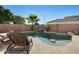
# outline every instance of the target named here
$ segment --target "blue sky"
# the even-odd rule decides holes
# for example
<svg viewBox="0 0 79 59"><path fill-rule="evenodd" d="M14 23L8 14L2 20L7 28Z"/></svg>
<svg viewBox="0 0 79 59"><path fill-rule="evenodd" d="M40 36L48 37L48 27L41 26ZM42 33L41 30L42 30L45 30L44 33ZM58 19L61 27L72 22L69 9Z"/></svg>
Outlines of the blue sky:
<svg viewBox="0 0 79 59"><path fill-rule="evenodd" d="M72 16L79 15L79 6L77 5L4 5L4 7L10 9L13 14L17 15L26 16L26 17L30 15L28 14L34 14L38 15L40 19L39 23L42 24L48 21L55 20L55 19L64 18L66 16ZM26 22L27 24L27 21Z"/></svg>

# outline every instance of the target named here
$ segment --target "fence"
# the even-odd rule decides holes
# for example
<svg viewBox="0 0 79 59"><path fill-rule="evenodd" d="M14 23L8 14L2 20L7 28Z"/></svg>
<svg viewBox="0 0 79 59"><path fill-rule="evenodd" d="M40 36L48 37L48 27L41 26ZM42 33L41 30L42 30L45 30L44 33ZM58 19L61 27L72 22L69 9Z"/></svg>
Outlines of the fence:
<svg viewBox="0 0 79 59"><path fill-rule="evenodd" d="M53 25L49 25L50 29L49 31L54 32L68 32L79 31L79 24L51 24Z"/></svg>
<svg viewBox="0 0 79 59"><path fill-rule="evenodd" d="M79 24L78 23L76 24L52 24L48 26L50 27L49 30L51 32L68 32L79 31ZM3 32L8 32L13 30L14 31L29 31L31 26L30 25L20 24L0 24L0 33Z"/></svg>
<svg viewBox="0 0 79 59"><path fill-rule="evenodd" d="M30 29L30 25L20 24L0 24L0 32L4 32L15 31L26 31Z"/></svg>

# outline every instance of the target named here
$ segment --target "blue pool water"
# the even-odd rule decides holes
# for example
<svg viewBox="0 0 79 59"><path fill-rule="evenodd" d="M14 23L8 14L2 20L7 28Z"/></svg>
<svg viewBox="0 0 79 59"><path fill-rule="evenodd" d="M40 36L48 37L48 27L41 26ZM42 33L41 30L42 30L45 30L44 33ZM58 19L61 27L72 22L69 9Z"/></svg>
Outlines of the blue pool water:
<svg viewBox="0 0 79 59"><path fill-rule="evenodd" d="M55 40L55 42L52 42L47 38L37 36L33 38L37 38L35 39L40 40L45 43L57 46L61 46L66 44L72 41L70 40Z"/></svg>
<svg viewBox="0 0 79 59"><path fill-rule="evenodd" d="M32 36L32 37L42 41L42 42L53 45L59 46L64 45L70 42L71 42L71 36L67 35L62 35L51 33L38 33L32 32L28 32L27 34L28 36ZM54 41L50 41L53 40L56 40ZM51 40L50 40L50 39L51 39Z"/></svg>

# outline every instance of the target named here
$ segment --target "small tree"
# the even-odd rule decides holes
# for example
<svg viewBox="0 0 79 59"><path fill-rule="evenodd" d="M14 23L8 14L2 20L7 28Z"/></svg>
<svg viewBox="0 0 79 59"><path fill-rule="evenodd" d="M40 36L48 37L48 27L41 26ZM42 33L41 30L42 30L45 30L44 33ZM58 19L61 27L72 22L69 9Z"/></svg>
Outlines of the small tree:
<svg viewBox="0 0 79 59"><path fill-rule="evenodd" d="M14 17L13 18L13 13L10 13L12 12L8 9L5 9L4 7L0 5L0 23L3 23L13 21Z"/></svg>
<svg viewBox="0 0 79 59"><path fill-rule="evenodd" d="M50 29L49 25L45 25L44 27L46 31L49 31Z"/></svg>
<svg viewBox="0 0 79 59"><path fill-rule="evenodd" d="M18 16L16 16L15 14L13 23L16 24L25 24L25 20L24 17Z"/></svg>
<svg viewBox="0 0 79 59"><path fill-rule="evenodd" d="M40 20L37 15L32 14L30 15L26 18L28 21L28 23L32 23L31 30L34 30L34 24L38 22Z"/></svg>

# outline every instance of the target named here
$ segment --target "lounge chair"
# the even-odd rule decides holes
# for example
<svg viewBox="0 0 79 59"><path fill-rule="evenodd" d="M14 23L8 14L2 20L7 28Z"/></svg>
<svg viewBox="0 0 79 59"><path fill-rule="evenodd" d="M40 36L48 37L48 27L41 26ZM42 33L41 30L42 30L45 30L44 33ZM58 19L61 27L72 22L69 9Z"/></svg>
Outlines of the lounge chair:
<svg viewBox="0 0 79 59"><path fill-rule="evenodd" d="M11 41L10 44L4 53L6 54L9 53L20 53L24 51L28 53L27 54L29 53L31 49L33 44L32 39L29 41L26 35L27 34L21 33L9 33L8 35Z"/></svg>
<svg viewBox="0 0 79 59"><path fill-rule="evenodd" d="M9 42L9 38L7 36L5 37L2 35L0 35L0 44L2 44L8 42Z"/></svg>

